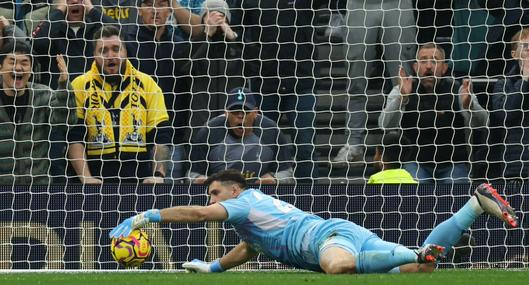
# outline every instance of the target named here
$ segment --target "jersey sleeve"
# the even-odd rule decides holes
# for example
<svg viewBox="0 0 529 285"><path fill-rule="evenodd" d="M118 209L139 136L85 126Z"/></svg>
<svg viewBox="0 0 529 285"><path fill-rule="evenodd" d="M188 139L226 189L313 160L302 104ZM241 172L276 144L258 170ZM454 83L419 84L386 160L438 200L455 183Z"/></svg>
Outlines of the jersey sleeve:
<svg viewBox="0 0 529 285"><path fill-rule="evenodd" d="M228 219L225 221L233 225L236 225L241 223L247 219L249 212L250 205L248 200L244 197L240 197L242 198L232 199L226 200L220 203L226 210L228 214Z"/></svg>

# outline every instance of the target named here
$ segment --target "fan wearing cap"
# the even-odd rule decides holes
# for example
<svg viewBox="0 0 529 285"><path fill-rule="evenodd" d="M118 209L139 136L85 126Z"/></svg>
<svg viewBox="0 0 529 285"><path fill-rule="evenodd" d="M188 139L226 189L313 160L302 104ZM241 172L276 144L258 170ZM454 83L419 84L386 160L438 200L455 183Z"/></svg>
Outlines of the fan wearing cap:
<svg viewBox="0 0 529 285"><path fill-rule="evenodd" d="M256 96L247 89L237 88L232 90L228 93L225 113L210 120L192 139L190 153L191 167L189 176L193 183L202 184L208 176L225 169L239 169L244 176L252 182L264 184L289 183L293 181L292 159L291 150L287 143L286 137L281 133L276 123L260 114L257 107Z"/></svg>

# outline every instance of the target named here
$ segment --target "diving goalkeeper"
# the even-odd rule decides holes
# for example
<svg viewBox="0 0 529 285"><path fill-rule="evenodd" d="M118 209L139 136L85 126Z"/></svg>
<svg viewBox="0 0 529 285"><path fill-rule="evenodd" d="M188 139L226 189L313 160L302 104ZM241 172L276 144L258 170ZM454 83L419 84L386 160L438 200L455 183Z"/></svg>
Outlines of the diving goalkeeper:
<svg viewBox="0 0 529 285"><path fill-rule="evenodd" d="M413 250L398 244L385 241L369 230L352 222L340 219L324 219L318 216L304 212L287 203L264 194L258 189L247 188L245 178L236 170L225 170L211 176L206 181L211 204L207 206L181 206L157 210L150 210L136 215L125 220L110 232L111 237L128 236L132 230L153 222L170 223L188 223L210 221L225 221L233 225L241 240L239 244L224 256L210 263L197 260L184 263L183 267L189 271L200 272L221 272L242 264L259 254L263 254L284 264L303 269L334 274L341 273L429 272L435 268L435 262L458 241L463 231L469 228L479 215L485 212L502 220L512 227L518 227L518 220L513 210L505 200L488 184L479 185L473 195L463 207L449 219L435 227L419 250Z"/></svg>

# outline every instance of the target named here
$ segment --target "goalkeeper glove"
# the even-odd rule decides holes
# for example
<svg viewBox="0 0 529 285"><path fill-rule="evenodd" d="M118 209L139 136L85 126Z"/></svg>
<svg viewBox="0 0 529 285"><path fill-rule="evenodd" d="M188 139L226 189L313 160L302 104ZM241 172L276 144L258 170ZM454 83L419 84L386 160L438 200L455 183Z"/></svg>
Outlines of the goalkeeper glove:
<svg viewBox="0 0 529 285"><path fill-rule="evenodd" d="M212 262L213 263L209 263L196 259L193 260L182 265L184 269L188 272L197 273L218 273L223 272L225 271L221 265L218 259Z"/></svg>
<svg viewBox="0 0 529 285"><path fill-rule="evenodd" d="M126 219L120 224L111 231L109 235L112 238L117 238L122 236L125 237L129 236L131 232L135 229L141 228L147 224L153 222L161 222L161 218L160 211L156 209L152 209L154 210L149 210L136 215Z"/></svg>

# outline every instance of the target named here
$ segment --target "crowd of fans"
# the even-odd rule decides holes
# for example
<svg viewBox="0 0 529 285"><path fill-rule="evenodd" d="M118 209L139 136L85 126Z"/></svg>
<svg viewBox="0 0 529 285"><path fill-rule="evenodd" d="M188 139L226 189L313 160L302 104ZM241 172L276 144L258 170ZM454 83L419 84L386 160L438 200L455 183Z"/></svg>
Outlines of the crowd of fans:
<svg viewBox="0 0 529 285"><path fill-rule="evenodd" d="M528 101L523 98L529 91L529 28L528 1L471 1L467 6L454 3L453 31L453 45L450 53L433 39L418 45L417 4L410 0L344 1L172 0L52 0L46 1L0 1L0 166L0 184L99 183L146 183L183 182L202 183L210 175L227 168L239 169L251 182L267 184L316 182L319 177L315 144L316 92L319 73L315 27L315 10L334 9L329 30L324 33L344 42L344 59L348 64L347 142L330 161L333 168L348 167L351 161L367 162L366 151L367 98L369 94L389 94L378 121L384 135L378 144L375 157L382 172L371 178L370 183L467 183L471 181L472 159L479 158L472 150L468 134L474 129L489 128L488 151L481 160L492 163L487 177L520 181L529 177ZM474 94L472 81L461 77L479 74L484 75L503 74L483 105ZM389 83L374 91L367 87L377 68L376 58L382 58L382 75ZM465 43L461 36L466 28L472 32ZM277 125L283 116L288 126L282 129ZM461 23L467 12L473 21Z"/></svg>

